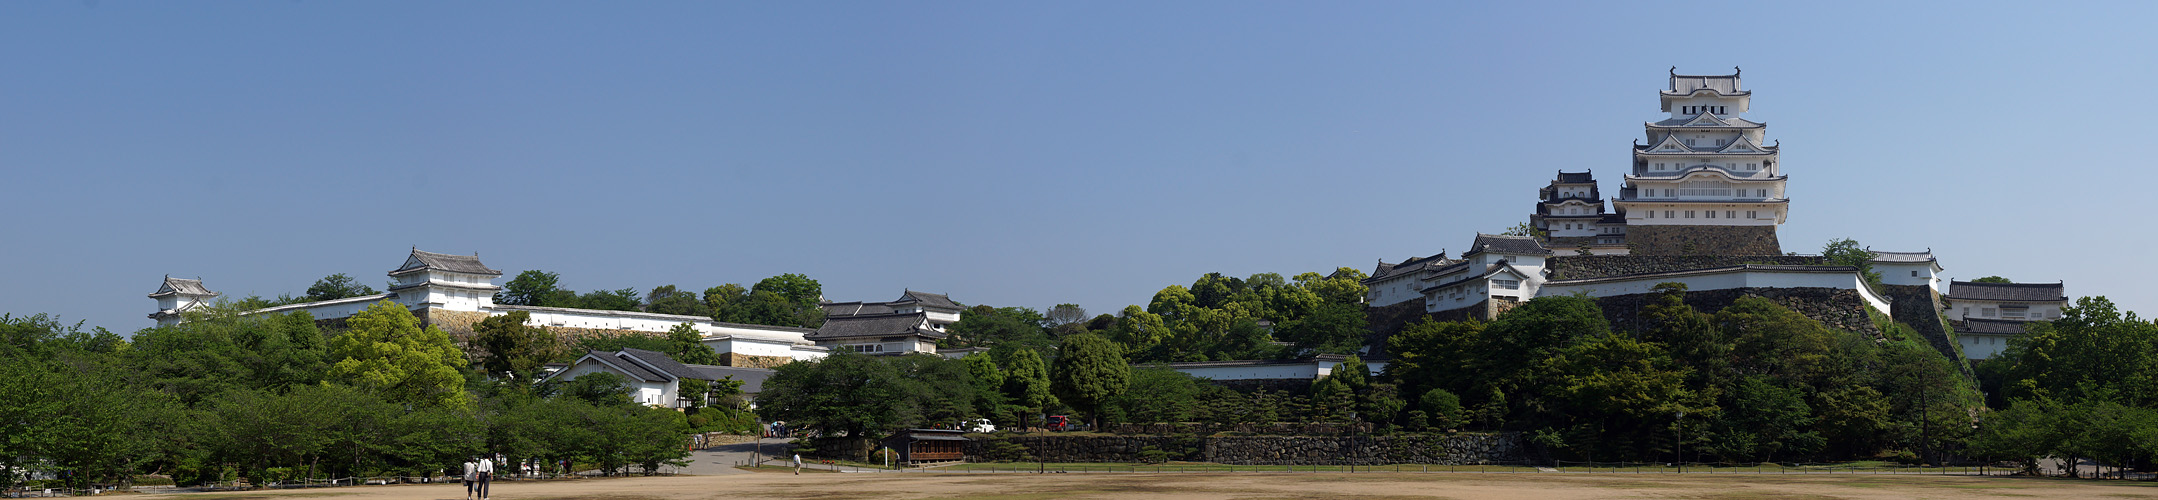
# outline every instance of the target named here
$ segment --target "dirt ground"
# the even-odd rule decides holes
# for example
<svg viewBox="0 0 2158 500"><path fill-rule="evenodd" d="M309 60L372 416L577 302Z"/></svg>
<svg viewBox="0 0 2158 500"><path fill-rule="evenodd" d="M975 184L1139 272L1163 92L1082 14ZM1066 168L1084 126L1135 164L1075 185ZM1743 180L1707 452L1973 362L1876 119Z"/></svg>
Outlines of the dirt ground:
<svg viewBox="0 0 2158 500"><path fill-rule="evenodd" d="M1623 474L1420 474L1398 473L1322 474L1144 474L1122 475L1072 474L820 474L750 473L715 476L643 477L498 484L492 498L508 500L600 499L633 500L747 498L792 499L946 498L1011 500L1065 498L1098 499L1158 498L1175 499L1503 499L1536 500L1672 498L1714 500L1775 499L2158 498L2158 483L2051 479L1920 476L1627 475ZM398 485L267 492L131 495L127 498L191 500L275 500L285 498L392 499L462 499L463 488L452 485Z"/></svg>

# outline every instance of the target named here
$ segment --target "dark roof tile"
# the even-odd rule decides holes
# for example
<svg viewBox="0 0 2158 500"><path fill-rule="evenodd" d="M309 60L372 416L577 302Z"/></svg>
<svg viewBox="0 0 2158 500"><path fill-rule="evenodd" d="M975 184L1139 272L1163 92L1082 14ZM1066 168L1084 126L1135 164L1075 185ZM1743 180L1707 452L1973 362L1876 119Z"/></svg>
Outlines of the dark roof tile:
<svg viewBox="0 0 2158 500"><path fill-rule="evenodd" d="M1987 283L1952 281L1949 291L1949 300L1975 300L1984 301L1991 300L2014 301L2065 301L2064 284L2060 283Z"/></svg>
<svg viewBox="0 0 2158 500"><path fill-rule="evenodd" d="M2025 322L2017 321L1986 319L1967 319L1956 329L1958 333L2019 335L2026 332Z"/></svg>
<svg viewBox="0 0 2158 500"><path fill-rule="evenodd" d="M470 256L444 254L422 251L413 248L407 260L401 267L390 272L392 276L422 270L435 270L460 273L492 275L499 276L503 272L486 267L481 263L476 255Z"/></svg>
<svg viewBox="0 0 2158 500"><path fill-rule="evenodd" d="M804 337L809 340L824 340L846 338L917 335L932 338L944 338L946 334L927 328L927 313L918 312L914 313L830 317L817 332Z"/></svg>

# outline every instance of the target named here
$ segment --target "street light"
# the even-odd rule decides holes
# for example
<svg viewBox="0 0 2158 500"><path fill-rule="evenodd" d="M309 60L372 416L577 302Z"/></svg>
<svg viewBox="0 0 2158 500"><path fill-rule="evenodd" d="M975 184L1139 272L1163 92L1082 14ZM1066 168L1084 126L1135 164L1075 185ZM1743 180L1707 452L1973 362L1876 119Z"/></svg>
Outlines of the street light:
<svg viewBox="0 0 2158 500"><path fill-rule="evenodd" d="M1677 418L1676 423L1678 440L1676 444L1678 463L1678 473L1683 474L1683 418L1685 415L1685 411L1681 410L1677 412Z"/></svg>

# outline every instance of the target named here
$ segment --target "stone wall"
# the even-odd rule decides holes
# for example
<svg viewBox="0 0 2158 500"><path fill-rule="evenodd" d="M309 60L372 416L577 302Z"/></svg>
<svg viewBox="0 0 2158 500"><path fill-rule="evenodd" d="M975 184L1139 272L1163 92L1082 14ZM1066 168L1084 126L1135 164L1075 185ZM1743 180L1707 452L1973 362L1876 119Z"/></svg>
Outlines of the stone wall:
<svg viewBox="0 0 2158 500"><path fill-rule="evenodd" d="M1585 279L1737 266L1747 264L1796 265L1828 265L1823 257L1768 255L1743 256L1721 255L1629 255L1625 256L1607 255L1603 256L1553 256L1546 262L1550 280Z"/></svg>
<svg viewBox="0 0 2158 500"><path fill-rule="evenodd" d="M1881 295L1891 302L1892 320L1909 326L1926 339L1928 343L1943 355L1954 361L1968 376L1971 370L1953 333L1946 325L1939 294L1930 287L1921 285L1884 285L1875 286Z"/></svg>
<svg viewBox="0 0 2158 500"><path fill-rule="evenodd" d="M1336 437L1256 436L1183 437L1163 436L1012 436L977 439L966 444L969 461L1021 458L984 455L1001 447L991 443L1001 441L1020 446L1016 452L1030 459L1052 462L1093 462L1126 463L1143 461L1141 453L1150 448L1169 453L1168 459L1243 465L1374 465L1404 463L1444 464L1513 463L1525 460L1524 448L1517 433L1486 434L1463 433L1447 435L1344 436Z"/></svg>
<svg viewBox="0 0 2158 500"><path fill-rule="evenodd" d="M1629 225L1626 237L1631 254L1651 256L1694 255L1783 255L1774 226L1696 226L1674 225Z"/></svg>
<svg viewBox="0 0 2158 500"><path fill-rule="evenodd" d="M1867 314L1868 309L1864 300L1855 290L1827 288L1742 288L1738 289L1687 291L1685 295L1685 302L1700 312L1714 313L1732 304L1739 298L1747 296L1762 297L1836 329L1878 335L1880 331ZM1657 294L1635 294L1599 298L1595 299L1614 330L1638 331L1642 328L1641 315L1647 305L1654 303Z"/></svg>
<svg viewBox="0 0 2158 500"><path fill-rule="evenodd" d="M787 357L760 356L732 353L720 353L720 365L725 366L756 368L774 368L778 366L793 362L793 358Z"/></svg>

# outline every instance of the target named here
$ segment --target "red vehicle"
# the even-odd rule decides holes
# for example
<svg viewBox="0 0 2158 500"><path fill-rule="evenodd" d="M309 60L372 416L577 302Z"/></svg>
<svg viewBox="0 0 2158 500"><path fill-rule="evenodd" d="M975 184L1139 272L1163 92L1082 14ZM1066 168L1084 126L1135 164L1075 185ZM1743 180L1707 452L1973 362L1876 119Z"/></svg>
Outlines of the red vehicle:
<svg viewBox="0 0 2158 500"><path fill-rule="evenodd" d="M1045 426L1049 431L1058 431L1056 432L1076 430L1077 423L1068 416L1060 415L1052 415L1047 417L1047 422Z"/></svg>

